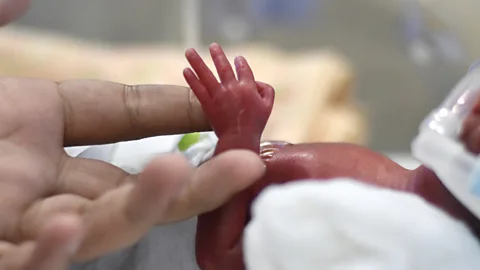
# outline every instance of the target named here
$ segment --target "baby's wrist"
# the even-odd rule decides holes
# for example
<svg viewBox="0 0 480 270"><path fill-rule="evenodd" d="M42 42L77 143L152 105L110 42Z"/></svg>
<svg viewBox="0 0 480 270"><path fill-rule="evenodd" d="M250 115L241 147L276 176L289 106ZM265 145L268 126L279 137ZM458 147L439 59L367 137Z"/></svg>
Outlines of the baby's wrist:
<svg viewBox="0 0 480 270"><path fill-rule="evenodd" d="M230 130L232 131L227 131L221 134L219 138L229 137L230 138L235 138L239 140L243 140L254 141L260 140L261 136L261 133L249 131L247 130Z"/></svg>
<svg viewBox="0 0 480 270"><path fill-rule="evenodd" d="M219 134L219 140L217 145L216 154L217 154L226 150L241 149L245 149L253 151L259 154L260 146L260 136L253 134L249 132L244 133L236 132L230 132L226 133Z"/></svg>

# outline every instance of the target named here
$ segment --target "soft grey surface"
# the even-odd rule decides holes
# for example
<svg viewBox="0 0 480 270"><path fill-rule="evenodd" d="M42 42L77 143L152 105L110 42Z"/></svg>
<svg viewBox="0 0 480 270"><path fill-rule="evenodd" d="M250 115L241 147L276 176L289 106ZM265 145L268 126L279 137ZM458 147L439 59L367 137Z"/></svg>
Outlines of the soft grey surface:
<svg viewBox="0 0 480 270"><path fill-rule="evenodd" d="M167 270L199 270L195 263L194 248L194 241L196 222L196 218L183 222L171 225L159 227L154 229L137 244L129 248L108 255L88 263L73 265L70 270Z"/></svg>

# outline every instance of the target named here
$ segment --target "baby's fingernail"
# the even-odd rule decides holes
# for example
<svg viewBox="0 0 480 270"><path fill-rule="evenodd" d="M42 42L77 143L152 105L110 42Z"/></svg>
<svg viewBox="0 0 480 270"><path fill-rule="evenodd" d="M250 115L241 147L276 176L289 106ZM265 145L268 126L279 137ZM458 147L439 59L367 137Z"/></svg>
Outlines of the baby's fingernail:
<svg viewBox="0 0 480 270"><path fill-rule="evenodd" d="M193 49L191 48L189 48L185 50L185 54L187 57L193 53Z"/></svg>
<svg viewBox="0 0 480 270"><path fill-rule="evenodd" d="M243 57L239 56L236 56L234 61L236 66L239 67L240 67L241 63L242 65L242 61Z"/></svg>
<svg viewBox="0 0 480 270"><path fill-rule="evenodd" d="M213 50L215 50L221 48L221 46L217 43L213 43L210 45L210 49Z"/></svg>

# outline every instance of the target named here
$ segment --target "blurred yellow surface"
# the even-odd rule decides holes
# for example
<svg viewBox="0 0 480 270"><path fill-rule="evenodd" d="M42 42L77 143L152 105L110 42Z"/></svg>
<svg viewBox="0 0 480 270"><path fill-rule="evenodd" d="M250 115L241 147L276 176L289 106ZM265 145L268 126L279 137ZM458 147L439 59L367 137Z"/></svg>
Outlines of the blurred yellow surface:
<svg viewBox="0 0 480 270"><path fill-rule="evenodd" d="M333 50L321 49L316 51L297 53L287 53L270 46L259 44L248 44L224 49L230 57L242 54L248 59L255 73L257 80L266 82L274 86L277 95L273 113L264 135L264 139L283 140L294 143L320 141L335 141L361 143L366 143L366 122L351 94L354 78L354 73L350 64L343 56ZM140 45L125 47L115 47L89 43L63 36L17 28L0 29L0 73L5 76L22 76L54 80L63 80L81 78L109 80L129 84L151 84L156 83L182 85L186 85L181 72L188 65L184 57L183 49L173 45ZM207 51L201 50L201 54L208 59ZM208 64L213 69L213 63L208 60Z"/></svg>

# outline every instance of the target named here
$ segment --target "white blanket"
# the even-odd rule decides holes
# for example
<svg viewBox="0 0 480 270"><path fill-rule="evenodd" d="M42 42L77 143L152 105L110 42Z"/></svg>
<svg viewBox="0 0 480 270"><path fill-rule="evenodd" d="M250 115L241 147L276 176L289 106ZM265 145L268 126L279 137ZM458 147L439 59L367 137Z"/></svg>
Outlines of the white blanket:
<svg viewBox="0 0 480 270"><path fill-rule="evenodd" d="M469 270L478 269L480 262L480 245L466 226L429 204L418 196L375 187L348 179L336 179L327 182L311 181L297 182L267 187L253 204L252 220L248 225L244 238L244 250L248 270L402 270Z"/></svg>

